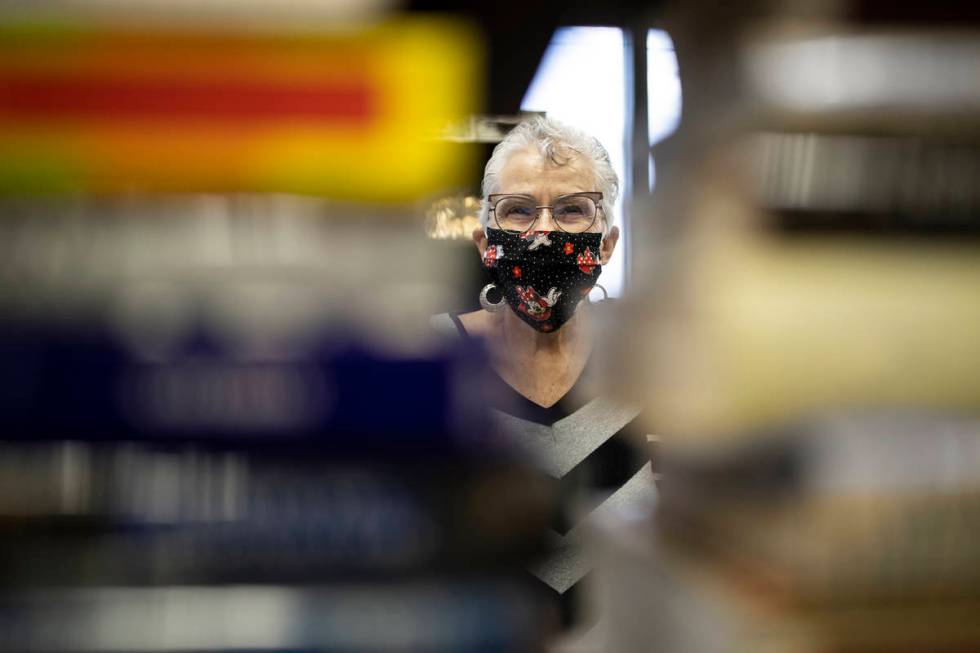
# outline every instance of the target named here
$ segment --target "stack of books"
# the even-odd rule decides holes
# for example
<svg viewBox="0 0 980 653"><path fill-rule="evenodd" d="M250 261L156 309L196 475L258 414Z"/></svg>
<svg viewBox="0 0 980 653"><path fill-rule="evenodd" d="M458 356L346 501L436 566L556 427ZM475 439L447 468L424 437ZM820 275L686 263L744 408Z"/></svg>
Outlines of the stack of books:
<svg viewBox="0 0 980 653"><path fill-rule="evenodd" d="M522 569L541 551L555 499L547 485L489 433L487 416L453 380L480 362L465 342L410 359L379 354L349 341L299 360L243 361L211 350L156 363L135 359L106 332L40 327L13 329L9 320L0 343L9 363L0 394L0 650L71 651L243 651L439 651L534 650L548 634L549 609Z"/></svg>
<svg viewBox="0 0 980 653"><path fill-rule="evenodd" d="M975 419L903 414L837 414L721 446L673 447L664 451L660 501L653 519L642 525L608 525L605 558L622 603L632 602L650 611L650 620L639 626L622 610L614 610L614 619L630 633L621 635L617 651L642 642L645 651L770 651L774 653L980 651L980 436L980 423ZM634 591L623 580L632 574Z"/></svg>

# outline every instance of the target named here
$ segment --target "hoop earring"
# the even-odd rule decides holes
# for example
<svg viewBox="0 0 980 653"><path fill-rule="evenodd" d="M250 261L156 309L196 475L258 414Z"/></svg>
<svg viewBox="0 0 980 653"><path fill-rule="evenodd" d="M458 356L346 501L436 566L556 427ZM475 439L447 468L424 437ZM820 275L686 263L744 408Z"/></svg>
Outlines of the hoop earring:
<svg viewBox="0 0 980 653"><path fill-rule="evenodd" d="M603 293L603 297L602 301L608 300L608 293L606 289L600 284L596 283L592 288L599 288ZM586 298L589 303L593 303L592 302L587 293ZM591 293L591 288L589 293Z"/></svg>
<svg viewBox="0 0 980 653"><path fill-rule="evenodd" d="M505 305L505 300L502 295L500 301L494 303L489 301L488 296L489 291L496 288L495 284L491 283L484 286L479 295L479 301L482 308L490 313L494 313L500 310Z"/></svg>

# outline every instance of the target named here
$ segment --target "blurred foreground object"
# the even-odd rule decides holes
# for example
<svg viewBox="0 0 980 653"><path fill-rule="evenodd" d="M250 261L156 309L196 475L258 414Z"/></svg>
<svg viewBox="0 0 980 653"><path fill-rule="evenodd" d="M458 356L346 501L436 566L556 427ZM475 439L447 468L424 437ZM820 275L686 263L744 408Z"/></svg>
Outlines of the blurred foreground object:
<svg viewBox="0 0 980 653"><path fill-rule="evenodd" d="M980 647L980 535L976 528L980 511L980 422L927 414L849 414L826 415L753 442L666 456L656 521L607 520L603 527L603 584L617 625L610 633L611 650L804 653L817 651L904 653L927 651L973 651Z"/></svg>
<svg viewBox="0 0 980 653"><path fill-rule="evenodd" d="M658 517L666 537L691 556L710 558L761 593L792 606L903 600L980 599L980 536L974 527L980 517L980 421L911 414L840 414L781 429L774 435L744 446L710 450L668 458L663 475L671 481L665 485Z"/></svg>
<svg viewBox="0 0 980 653"><path fill-rule="evenodd" d="M149 21L145 25L42 14L35 18L21 10L0 24L0 193L165 191L170 192L290 192L377 201L408 200L461 182L469 165L468 150L437 139L447 125L473 112L477 98L478 45L472 32L458 23L436 18L406 18L359 26L262 25L217 25L206 22L192 27Z"/></svg>
<svg viewBox="0 0 980 653"><path fill-rule="evenodd" d="M141 196L133 198L4 199L0 304L0 531L0 648L11 651L336 650L532 650L549 629L548 611L519 573L541 548L553 502L551 492L491 434L478 388L463 382L477 377L485 362L476 348L438 346L427 320L441 300L438 257L411 255L428 243L415 222L365 206L290 196Z"/></svg>
<svg viewBox="0 0 980 653"><path fill-rule="evenodd" d="M555 620L523 576L523 567L541 550L554 496L493 433L477 387L465 383L487 364L477 346L439 344L428 317L452 304L442 279L452 268L422 232L417 202L467 183L469 147L438 140L445 126L474 111L478 40L457 24L429 18L327 24L315 10L306 23L294 4L264 23L255 4L236 14L234 3L209 4L199 24L190 8L138 8L117 17L111 1L11 10L0 30L0 456L0 651L134 651L536 651Z"/></svg>
<svg viewBox="0 0 980 653"><path fill-rule="evenodd" d="M980 375L980 96L977 92L979 32L975 11L954 30L930 8L906 5L900 29L891 4L857 1L834 3L753 3L730 10L710 3L677 3L664 22L676 45L684 88L684 112L678 134L657 147L657 192L645 205L648 220L635 225L636 292L629 303L630 336L622 341L623 390L644 400L663 462L657 509L612 515L597 526L602 592L611 623L605 634L607 650L675 652L862 653L965 652L980 649L980 534Z"/></svg>
<svg viewBox="0 0 980 653"><path fill-rule="evenodd" d="M636 227L649 244L637 262L637 302L638 324L621 357L633 371L644 398L658 421L650 431L670 435L675 442L732 436L826 410L877 408L976 412L980 402L980 210L980 96L978 89L980 31L946 31L926 26L898 31L768 16L734 23L710 49L687 42L683 28L676 30L685 81L685 108L694 103L678 136L664 144L658 171L658 195L646 206L650 219ZM729 75L723 87L712 83L723 72Z"/></svg>
<svg viewBox="0 0 980 653"><path fill-rule="evenodd" d="M0 631L13 635L10 650L34 650L50 652L111 651L172 652L177 651L363 651L456 651L539 650L520 648L524 630L535 628L527 597L500 582L489 580L479 583L397 581L380 584L339 583L329 587L243 587L109 588L73 591L45 591L27 594L14 601L0 601Z"/></svg>

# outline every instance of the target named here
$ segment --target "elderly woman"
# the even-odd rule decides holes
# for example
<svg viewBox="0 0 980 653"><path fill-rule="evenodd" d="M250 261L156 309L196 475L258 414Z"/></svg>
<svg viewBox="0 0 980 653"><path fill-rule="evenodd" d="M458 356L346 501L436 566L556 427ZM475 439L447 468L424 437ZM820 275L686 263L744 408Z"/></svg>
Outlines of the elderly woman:
<svg viewBox="0 0 980 653"><path fill-rule="evenodd" d="M496 371L517 392L541 407L550 407L567 394L581 374L593 347L589 310L576 310L597 281L603 264L608 263L618 241L619 229L612 226L607 207L614 205L619 183L605 150L596 139L551 120L539 119L518 126L495 150L486 167L483 183L482 229L476 230L472 237L494 282L481 293L482 310L458 316L467 333L484 336L492 349ZM491 294L502 295L503 301L493 302Z"/></svg>
<svg viewBox="0 0 980 653"><path fill-rule="evenodd" d="M560 596L567 623L573 620L575 610L570 591L591 568L579 548L578 539L585 504L597 512L630 496L649 491L653 481L649 468L627 441L626 432L639 411L584 391L596 338L596 321L587 298L618 243L619 232L609 214L618 192L618 181L605 149L595 138L550 119L540 118L519 125L497 146L484 171L481 228L474 231L473 239L492 280L481 292L482 311L440 316L435 323L464 337L482 338L488 347L494 374L487 396L494 404L500 421L558 485L567 508L554 524L555 551L531 571Z"/></svg>

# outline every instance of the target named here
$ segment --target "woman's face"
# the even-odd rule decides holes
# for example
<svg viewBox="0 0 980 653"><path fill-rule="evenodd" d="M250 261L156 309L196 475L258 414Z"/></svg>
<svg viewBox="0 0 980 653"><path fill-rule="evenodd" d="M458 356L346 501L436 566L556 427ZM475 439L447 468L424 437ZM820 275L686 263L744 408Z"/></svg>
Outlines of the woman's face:
<svg viewBox="0 0 980 653"><path fill-rule="evenodd" d="M562 165L558 165L542 156L536 147L529 146L514 153L499 173L496 193L528 195L534 198L539 206L551 205L556 198L573 193L598 191L591 163L580 156L575 155ZM618 240L619 230L614 227L604 236L601 253L601 263L607 264ZM541 211L533 227L534 231L553 231L558 230L550 211ZM473 237L482 258L487 246L486 235L482 228L473 232ZM606 216L601 214L588 231L602 233Z"/></svg>

